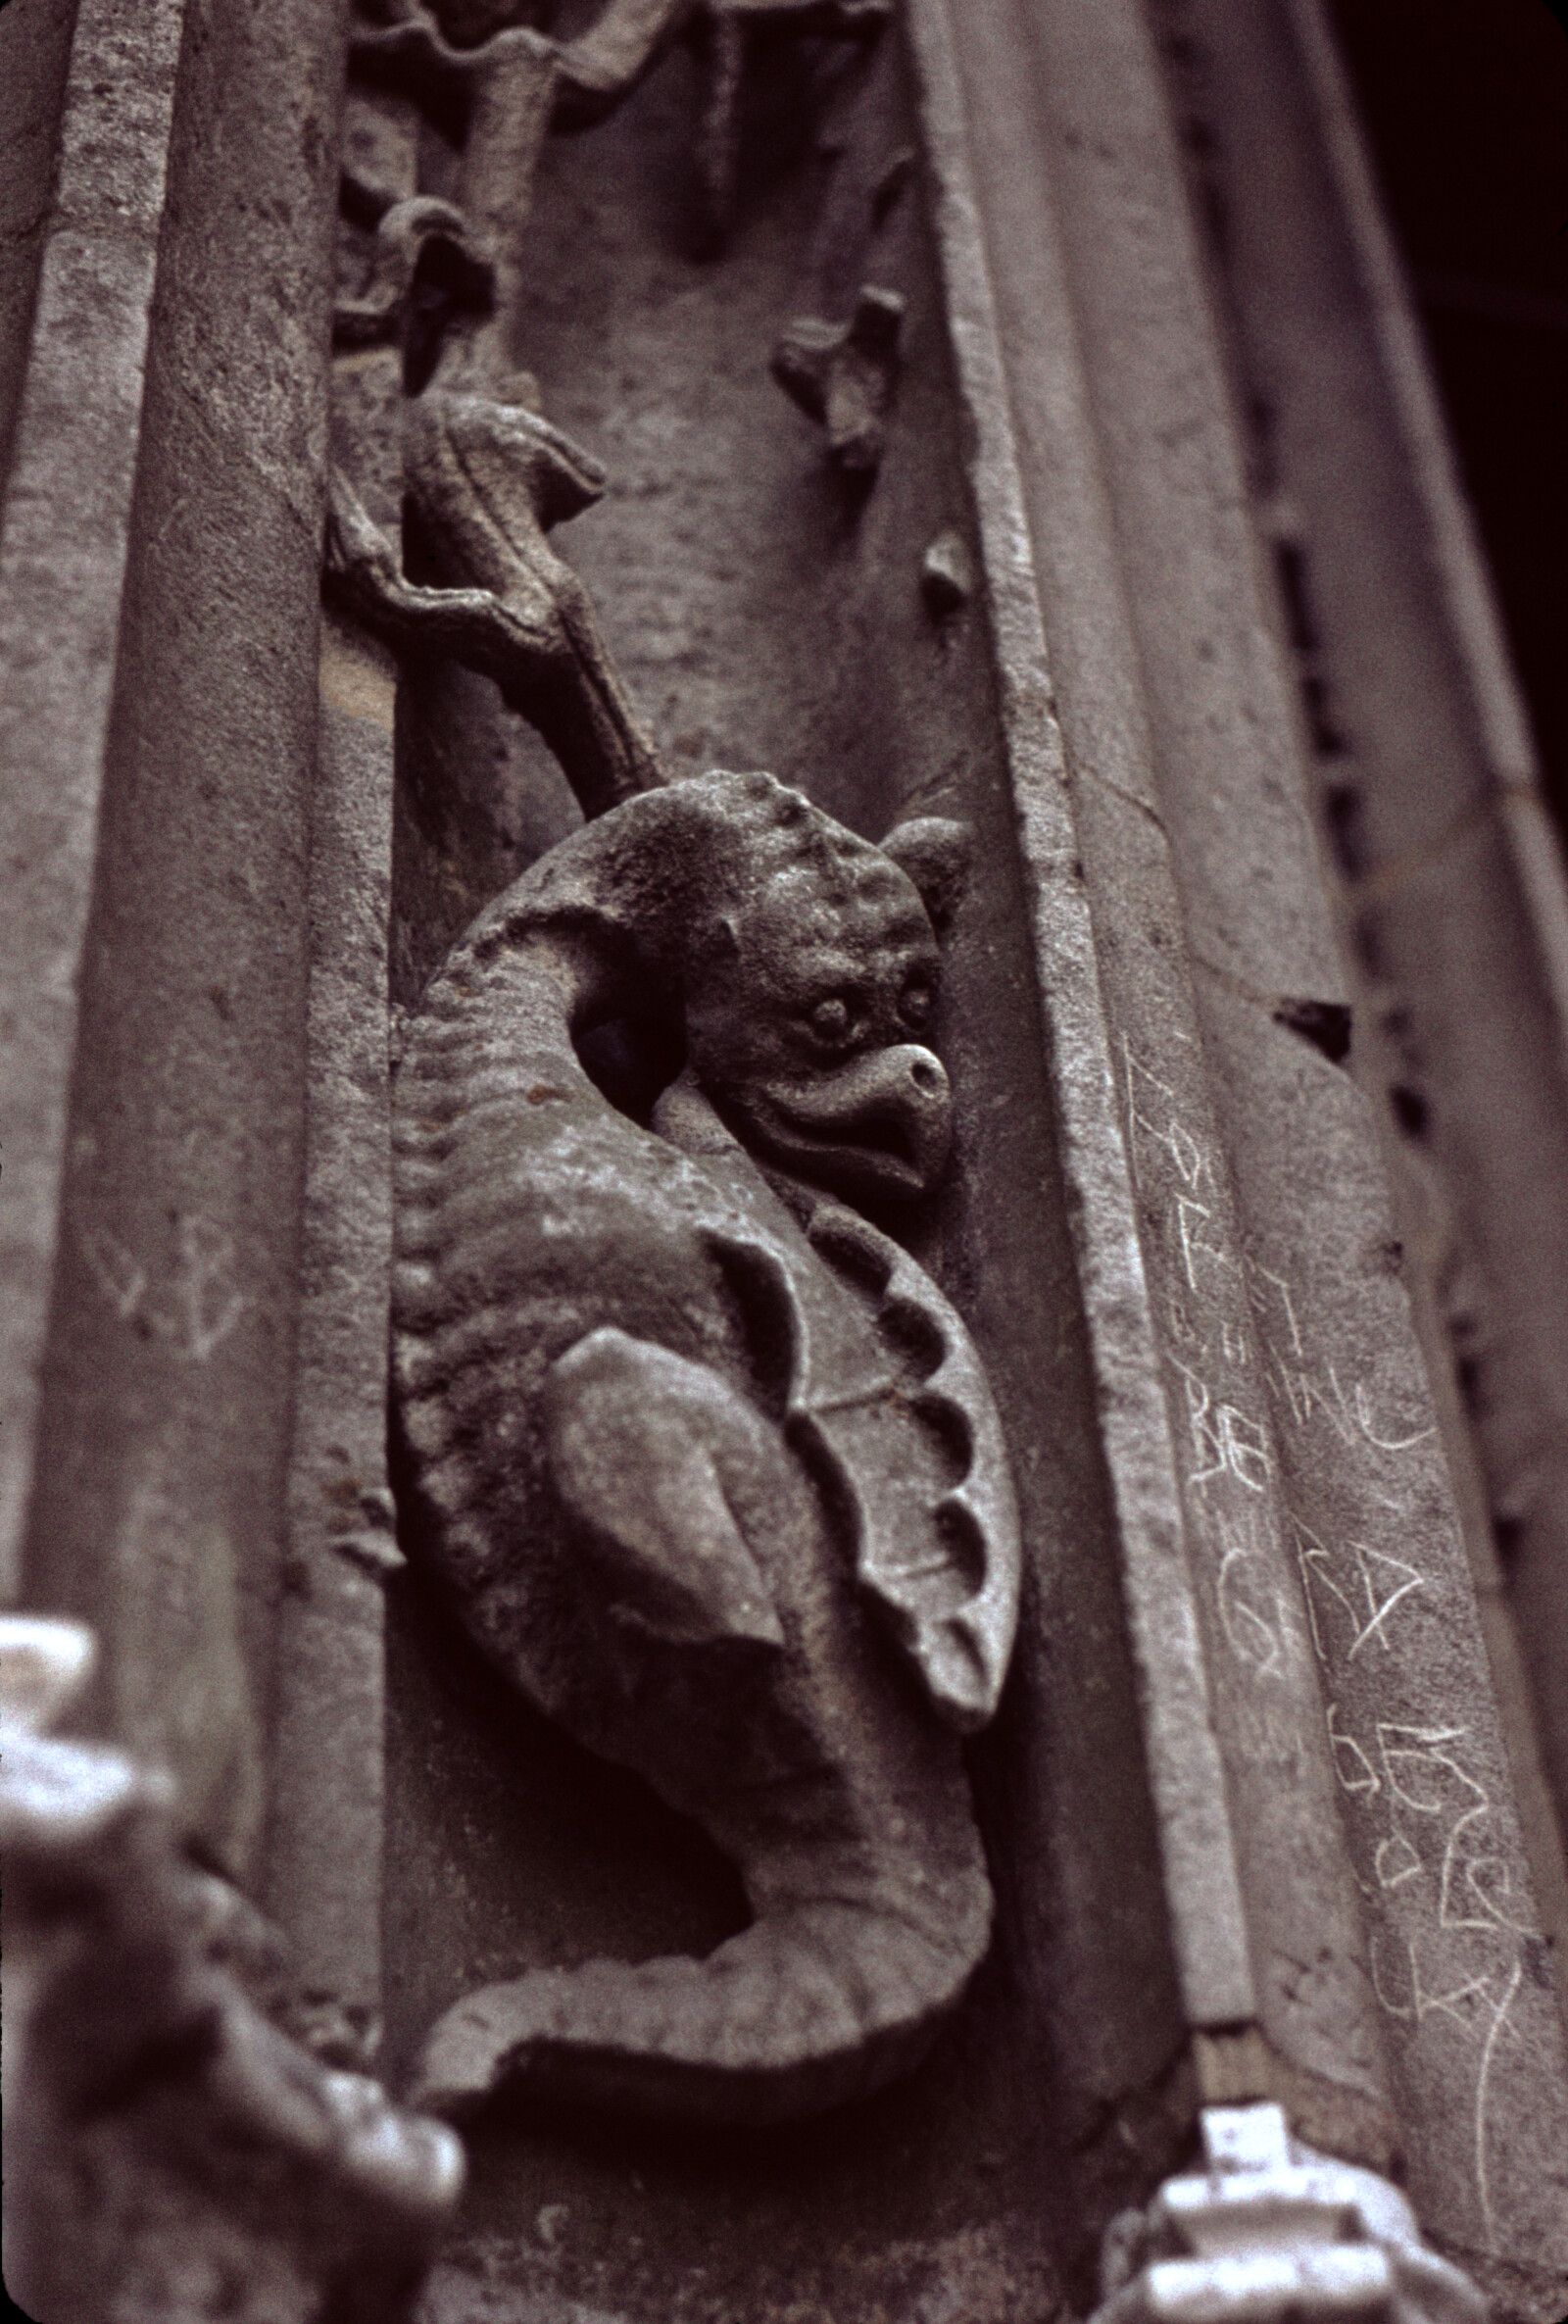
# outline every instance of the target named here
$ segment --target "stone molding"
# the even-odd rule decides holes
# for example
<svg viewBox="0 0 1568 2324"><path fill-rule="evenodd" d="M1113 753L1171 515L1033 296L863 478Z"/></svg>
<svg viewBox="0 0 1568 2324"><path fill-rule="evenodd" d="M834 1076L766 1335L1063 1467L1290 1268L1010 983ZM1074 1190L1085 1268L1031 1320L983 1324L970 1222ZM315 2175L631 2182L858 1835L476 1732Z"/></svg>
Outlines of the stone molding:
<svg viewBox="0 0 1568 2324"><path fill-rule="evenodd" d="M1568 908L1494 616L1317 0L1267 0L1243 23L1221 0L988 0L982 37L954 0L808 7L615 1L605 40L562 53L497 0L482 59L400 4L358 39L404 173L362 295L331 291L347 0L295 0L259 18L190 0L80 0L0 515L0 747L20 804L7 880L0 1563L9 1594L90 1617L105 1653L82 1718L172 1773L176 1839L261 1893L294 1953L275 2010L328 2075L375 2054L388 1984L389 1814L387 1581L401 1572L384 1445L390 1082L407 1002L518 849L486 788L531 676L533 591L570 618L539 647L601 711L604 800L662 783L672 753L610 660L613 600L543 536L602 483L522 371L531 178L551 128L595 129L682 38L694 43L705 232L738 230L743 76L774 15L908 68L919 146L841 173L859 210L915 216L896 289L816 232L800 308L756 354L825 431L832 557L876 534L918 411L960 481L909 563L906 612L984 740L949 753L995 817L987 877L1019 922L955 947L954 990L1011 999L1029 1024L1013 1052L957 1029L1036 1126L1028 1194L969 1175L920 1258L964 1271L1015 1449L1030 1354L1002 1347L1008 1300L1060 1310L1055 1379L1084 1378L1073 1487L1039 1486L1061 1447L1026 1442L1022 1669L975 1763L982 1812L1015 1849L996 1877L1009 1993L1056 2076L1068 2274L1132 2178L1151 2184L1200 2112L1282 2107L1281 2138L1406 2184L1421 2228L1508 2318L1553 2324L1568 2294L1568 2066L1553 1958L1568 1902L1548 1787L1566 1796L1561 1238ZM480 573L442 538L438 418L484 408L574 482ZM400 569L405 328L429 252L452 283L452 371L425 403L424 566ZM1402 2296L1403 2224L1297 2283L1328 2305ZM422 58L475 134L430 192L404 82ZM1235 134L1204 167L1234 207L1227 256L1207 245L1182 123L1207 106ZM1107 2316L1190 2312L1151 2239ZM370 447L328 530L328 399L338 441ZM472 789L418 823L408 767L430 789L467 749ZM418 631L463 593L461 667L431 660ZM1095 1606L1075 1634L1053 1594L1062 1575ZM896 602L873 576L843 635ZM967 1158L988 1147L956 1065ZM1105 1801L1128 1836L1067 1828ZM882 830L878 773L847 814ZM1432 2313L1471 2315L1450 2266Z"/></svg>

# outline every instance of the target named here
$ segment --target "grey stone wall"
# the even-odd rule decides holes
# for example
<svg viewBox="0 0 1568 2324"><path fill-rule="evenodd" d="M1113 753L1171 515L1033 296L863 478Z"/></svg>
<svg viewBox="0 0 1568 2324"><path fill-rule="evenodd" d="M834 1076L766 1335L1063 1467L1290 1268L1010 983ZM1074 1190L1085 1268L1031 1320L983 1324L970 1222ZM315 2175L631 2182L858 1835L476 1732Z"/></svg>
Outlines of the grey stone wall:
<svg viewBox="0 0 1568 2324"><path fill-rule="evenodd" d="M325 434L324 366L340 17L312 5L252 23L224 10L86 8L75 26L55 202L43 232L37 309L5 502L6 759L20 797L8 890L7 1530L33 1599L90 1618L106 1642L104 1713L119 1735L179 1767L193 1825L222 1861L243 1867L258 1840L294 1342L304 1080L305 885Z"/></svg>
<svg viewBox="0 0 1568 2324"><path fill-rule="evenodd" d="M430 2316L970 2315L997 2324L1089 2303L1099 2229L1181 2158L1199 2103L1279 2100L1298 2138L1407 2180L1424 2226L1508 2314L1548 2323L1568 2283L1568 2084L1559 1985L1563 1453L1563 897L1506 666L1399 288L1315 7L1099 6L908 0L823 109L811 55L782 40L747 82L727 237L692 149L714 77L715 11L608 121L544 141L527 207L399 97L382 108L399 187L475 203L501 239L505 295L468 336L469 382L539 405L610 469L606 497L559 534L666 768L764 766L869 838L906 815L960 814L978 841L937 1032L956 1088L956 1168L908 1241L973 1329L1013 1452L1027 1564L1019 1643L1003 1713L969 1757L999 1907L998 1940L956 2025L908 2083L814 2127L732 2140L505 2107L472 2128L469 2204L428 2297ZM383 346L329 364L333 280L368 255L336 219L347 0L245 11L214 0L16 0L0 14L0 737L9 845L0 858L0 1551L9 1598L91 1622L103 1656L84 1721L173 1771L182 1843L257 1894L294 1946L284 2017L326 2057L403 2075L436 2014L477 1982L584 1958L709 1950L744 1917L731 1870L705 1841L514 1702L394 1544L384 1438L389 1093L398 1018L469 915L580 819L556 764L484 677L394 657L318 599L329 427L379 430L372 517L398 524L400 358ZM766 370L792 314L844 319L864 282L904 299L899 377L875 479L846 477Z"/></svg>

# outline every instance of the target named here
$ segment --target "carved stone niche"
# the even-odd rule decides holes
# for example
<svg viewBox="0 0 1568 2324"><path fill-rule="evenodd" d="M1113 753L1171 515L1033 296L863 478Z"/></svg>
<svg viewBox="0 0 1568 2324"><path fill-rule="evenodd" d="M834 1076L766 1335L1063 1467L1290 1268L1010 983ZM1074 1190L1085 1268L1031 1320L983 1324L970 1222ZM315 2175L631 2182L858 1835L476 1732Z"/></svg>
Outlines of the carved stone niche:
<svg viewBox="0 0 1568 2324"><path fill-rule="evenodd" d="M237 2098L188 2039L160 2126L182 2159L164 2249L262 2250L303 2324L415 2299L423 2324L1035 2323L1053 2317L1552 2322L1568 2280L1568 2075L1547 1940L1561 1864L1515 1809L1527 1729L1501 1726L1446 1450L1469 1454L1424 1370L1369 1107L1344 1065L1353 1010L1312 825L1318 805L1158 60L1140 5L906 0L295 0L274 25L163 0L143 77L170 163L147 171L117 381L121 459L74 570L115 654L60 785L75 883L34 964L53 1011L22 1052L37 1124L7 1479L30 1602L94 1621L105 1672L84 1712L134 1813L85 1850L28 2104L75 2170L70 2004L153 1928L152 2016L262 2059ZM22 384L0 579L39 623L48 441L74 243L40 262L40 337ZM61 216L71 211L121 17L84 0L65 95ZM1329 182L1314 9L1281 0L1274 18L1307 176ZM198 2133L259 2111L276 2146L214 2189ZM48 1919L54 1825L18 1795L29 1940ZM217 1869L254 1956L230 1973L197 1924ZM268 648L231 569L254 534L270 579ZM209 2268L168 2312L220 2314L230 2278ZM121 2315L112 2238L82 2316ZM161 777L153 706L190 684ZM287 308L290 358L244 364ZM266 2109L303 2088L308 2132Z"/></svg>
<svg viewBox="0 0 1568 2324"><path fill-rule="evenodd" d="M1015 1890L1036 1812L1025 1690L1042 1686L1038 1628L996 1725L1017 1619L1020 1490L1039 1538L1069 1543L1096 1464L1053 1393L1070 1261L1038 1144L1047 1112L983 629L956 593L933 610L919 571L929 543L971 524L903 55L885 9L775 10L695 16L601 123L541 138L528 198L473 223L489 114L419 118L416 169L345 265L328 618L397 655L390 971L396 1018L393 1479L407 1567L387 1585L386 2068L482 2155L468 2239L431 2288L457 2313L492 2263L522 2299L586 2301L594 2311L764 2313L809 2298L854 2314L940 2290L999 2314L1051 2311L1064 2263L1038 2226L1056 2169L1045 2037ZM493 272L483 288L432 255L427 307L374 359L357 337L396 235L418 217ZM1126 1682L1084 1731L1156 1911L1157 1880ZM348 150L367 153L428 93L370 32L351 65ZM1134 2129L1153 2170L1178 2150L1181 2109L1156 2090ZM1003 1412L1025 1443L1059 1434L1065 1460L1015 1482ZM1115 1647L1114 1573L1102 1563L1078 1613ZM966 1157L995 1158L987 1196Z"/></svg>

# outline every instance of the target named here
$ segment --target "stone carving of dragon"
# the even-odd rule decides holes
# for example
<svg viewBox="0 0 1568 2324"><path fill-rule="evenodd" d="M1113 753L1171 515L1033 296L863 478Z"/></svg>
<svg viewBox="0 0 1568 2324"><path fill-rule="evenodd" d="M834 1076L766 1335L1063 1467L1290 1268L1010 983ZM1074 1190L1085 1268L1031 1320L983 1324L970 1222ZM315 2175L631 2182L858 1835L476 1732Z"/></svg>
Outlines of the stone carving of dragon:
<svg viewBox="0 0 1568 2324"><path fill-rule="evenodd" d="M964 1325L919 1266L855 1207L922 1195L942 1171L951 1133L949 1083L923 1035L936 1000L938 938L962 880L962 828L927 817L871 846L765 774L713 773L629 798L554 850L484 912L434 981L406 1041L396 1095L395 1387L411 1534L484 1650L535 1706L702 1824L739 1867L755 1920L710 1956L538 1971L468 1996L438 2023L421 2061L417 2101L454 2116L518 2080L644 2114L758 2122L802 2114L866 2092L915 2062L960 1997L988 1943L992 1903L960 1745L994 1710L1014 1629L1019 1555L1014 1499L995 1410ZM605 1027L685 1056L643 1124L610 1100Z"/></svg>

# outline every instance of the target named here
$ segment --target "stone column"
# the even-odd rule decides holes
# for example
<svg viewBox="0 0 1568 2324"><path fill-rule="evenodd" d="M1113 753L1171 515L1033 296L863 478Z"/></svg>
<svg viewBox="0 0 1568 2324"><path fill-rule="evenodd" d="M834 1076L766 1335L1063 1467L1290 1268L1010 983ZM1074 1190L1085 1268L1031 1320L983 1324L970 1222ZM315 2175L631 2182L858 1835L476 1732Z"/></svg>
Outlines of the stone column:
<svg viewBox="0 0 1568 2324"><path fill-rule="evenodd" d="M1250 522L1242 451L1150 30L1137 7L1017 9L983 42L957 43L947 0L916 0L911 18L938 188L938 224L993 603L1013 785L1109 1468L1122 1512L1121 1557L1177 1956L1203 2097L1282 2100L1302 2136L1384 2168L1402 2150L1421 2218L1494 2289L1549 2313L1568 2262L1558 2205L1568 2103L1562 2042L1471 1578L1411 1319L1367 1104L1344 1068L1352 1002L1336 945L1280 622Z"/></svg>
<svg viewBox="0 0 1568 2324"><path fill-rule="evenodd" d="M256 15L189 0L133 9L88 0L74 28L56 204L44 239L36 321L17 424L0 557L7 671L4 749L22 813L5 867L9 955L5 1509L34 1602L89 1618L106 1650L96 1714L122 1739L175 1768L190 1828L219 1861L242 1870L259 1833L294 1350L304 1102L305 892L325 451L324 370L343 18L336 0L302 0Z"/></svg>

